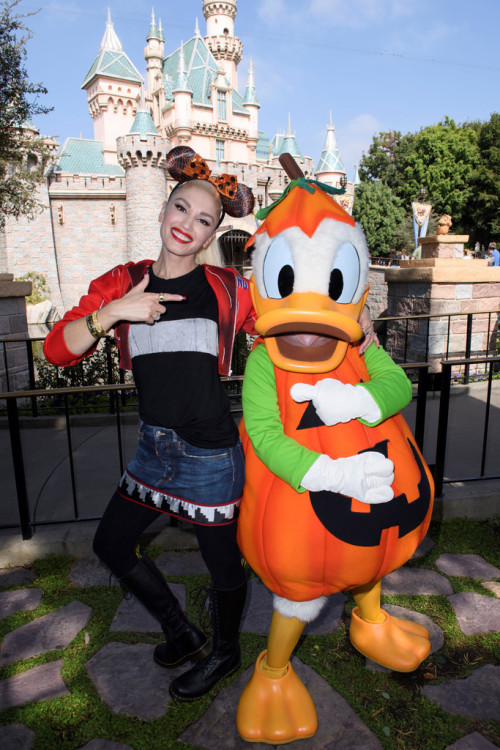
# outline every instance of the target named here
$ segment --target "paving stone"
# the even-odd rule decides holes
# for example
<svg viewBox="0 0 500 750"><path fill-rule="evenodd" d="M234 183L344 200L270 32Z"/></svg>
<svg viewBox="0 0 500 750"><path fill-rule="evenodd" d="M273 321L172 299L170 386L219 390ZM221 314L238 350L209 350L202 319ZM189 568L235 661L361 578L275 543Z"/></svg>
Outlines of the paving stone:
<svg viewBox="0 0 500 750"><path fill-rule="evenodd" d="M429 616L397 605L384 604L382 608L391 615L409 620L423 625L428 628L431 644L431 654L441 649L444 643L444 633ZM393 671L383 667L370 659L366 659L366 668L372 671L389 672Z"/></svg>
<svg viewBox="0 0 500 750"><path fill-rule="evenodd" d="M470 577L485 580L500 577L500 570L486 561L480 555L472 554L458 554L442 553L436 561L436 566L444 573L449 576L462 577Z"/></svg>
<svg viewBox="0 0 500 750"><path fill-rule="evenodd" d="M84 559L76 560L72 565L69 574L69 579L74 586L80 588L85 588L95 586L119 586L119 581L97 558L93 559Z"/></svg>
<svg viewBox="0 0 500 750"><path fill-rule="evenodd" d="M273 595L257 577L249 580L248 592L242 619L241 631L268 635L273 609ZM347 598L344 594L339 593L329 597L325 606L316 620L308 624L304 630L304 634L319 635L336 631L339 626L340 619L343 613L345 602Z"/></svg>
<svg viewBox="0 0 500 750"><path fill-rule="evenodd" d="M0 727L0 747L2 747L6 750L29 750L32 748L35 738L35 733L30 729L24 725L20 724L11 724L6 726Z"/></svg>
<svg viewBox="0 0 500 750"><path fill-rule="evenodd" d="M282 744L280 748L300 748L300 750L362 750L381 750L382 746L374 734L370 731L345 700L322 678L311 668L294 657L293 662L294 668L313 698L318 714L319 727L315 736L298 742ZM209 750L259 750L264 746L260 743L251 743L243 741L237 733L236 724L236 711L240 696L253 671L252 665L230 685L222 689L211 704L204 716L185 730L178 739L194 747Z"/></svg>
<svg viewBox="0 0 500 750"><path fill-rule="evenodd" d="M55 611L18 628L5 636L1 646L0 655L0 664L3 665L42 654L52 650L65 648L77 635L86 624L90 618L92 611L90 607L78 601L74 601L69 604Z"/></svg>
<svg viewBox="0 0 500 750"><path fill-rule="evenodd" d="M134 750L131 746L120 743L117 743L100 738L97 738L92 740L84 746L77 750Z"/></svg>
<svg viewBox="0 0 500 750"><path fill-rule="evenodd" d="M411 559L418 559L424 557L430 549L432 549L435 545L432 539L428 536L426 536L413 554Z"/></svg>
<svg viewBox="0 0 500 750"><path fill-rule="evenodd" d="M437 704L450 714L466 716L472 718L500 721L500 666L486 665L476 670L467 678L459 680L450 680L436 686L426 686L422 688L422 692L428 699Z"/></svg>
<svg viewBox="0 0 500 750"><path fill-rule="evenodd" d="M498 746L493 744L477 732L474 732L462 738L453 744L447 747L446 750L494 750L498 748Z"/></svg>
<svg viewBox="0 0 500 750"><path fill-rule="evenodd" d="M156 618L148 611L136 597L131 595L123 599L116 610L110 629L115 632L150 632L161 633L162 629L160 624ZM170 588L177 598L184 612L186 609L185 585L181 584L169 584Z"/></svg>
<svg viewBox="0 0 500 750"><path fill-rule="evenodd" d="M434 571L423 569L416 569L403 566L382 579L382 594L387 595L403 594L414 595L446 595L454 593L451 585L447 579Z"/></svg>
<svg viewBox="0 0 500 750"><path fill-rule="evenodd" d="M23 705L31 702L51 699L70 693L61 676L61 670L63 663L61 659L32 669L5 679L0 682L0 710L14 706Z"/></svg>
<svg viewBox="0 0 500 750"><path fill-rule="evenodd" d="M100 697L113 712L126 714L143 720L154 720L164 715L171 698L169 692L169 684L174 678L191 667L184 665L174 669L165 669L156 664L153 659L154 646L150 644L128 644L114 642L107 644L86 663L86 667Z"/></svg>
<svg viewBox="0 0 500 750"><path fill-rule="evenodd" d="M0 586L5 587L7 586L24 585L30 584L36 578L36 574L31 569L22 567L18 567L14 568L0 569Z"/></svg>
<svg viewBox="0 0 500 750"><path fill-rule="evenodd" d="M493 592L497 598L500 598L500 582L492 581L481 582L484 588Z"/></svg>
<svg viewBox="0 0 500 750"><path fill-rule="evenodd" d="M16 612L26 610L33 610L38 607L42 598L43 589L19 589L12 591L0 592L0 618L7 617Z"/></svg>
<svg viewBox="0 0 500 750"><path fill-rule="evenodd" d="M155 560L157 566L166 576L196 575L209 574L200 552L196 550L187 551L168 551L161 554Z"/></svg>
<svg viewBox="0 0 500 750"><path fill-rule="evenodd" d="M460 592L448 597L448 600L454 609L460 628L465 635L472 635L484 633L498 632L500 625L500 601L492 597L471 592Z"/></svg>

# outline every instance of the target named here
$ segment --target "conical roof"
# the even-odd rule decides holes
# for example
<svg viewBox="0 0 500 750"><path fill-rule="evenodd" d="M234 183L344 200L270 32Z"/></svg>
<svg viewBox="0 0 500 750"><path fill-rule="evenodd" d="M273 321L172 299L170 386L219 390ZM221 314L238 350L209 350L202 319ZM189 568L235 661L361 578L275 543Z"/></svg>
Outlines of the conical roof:
<svg viewBox="0 0 500 750"><path fill-rule="evenodd" d="M138 83L143 83L144 79L137 69L123 50L122 46L114 29L109 10L108 11L108 19L106 23L106 29L103 37L98 54L93 63L82 84L81 88L86 88L96 77L101 76Z"/></svg>
<svg viewBox="0 0 500 750"><path fill-rule="evenodd" d="M284 136L283 141L281 145L280 154L286 153L290 153L292 156L296 156L302 158L302 154L300 150L296 141L295 134L292 130L291 125L291 118L289 113L288 118L288 128L287 132Z"/></svg>
<svg viewBox="0 0 500 750"><path fill-rule="evenodd" d="M253 59L251 59L250 64L247 84L244 97L243 104L246 105L260 106L257 95L256 90L254 79L254 66Z"/></svg>
<svg viewBox="0 0 500 750"><path fill-rule="evenodd" d="M155 125L149 110L146 104L144 89L141 87L139 106L133 123L128 134L139 135L141 140L145 140L150 135L158 135L158 131Z"/></svg>
<svg viewBox="0 0 500 750"><path fill-rule="evenodd" d="M335 136L335 129L332 120L331 111L330 113L330 119L327 128L327 134L323 150L316 169L316 174L328 173L332 172L345 174L345 168L339 152Z"/></svg>

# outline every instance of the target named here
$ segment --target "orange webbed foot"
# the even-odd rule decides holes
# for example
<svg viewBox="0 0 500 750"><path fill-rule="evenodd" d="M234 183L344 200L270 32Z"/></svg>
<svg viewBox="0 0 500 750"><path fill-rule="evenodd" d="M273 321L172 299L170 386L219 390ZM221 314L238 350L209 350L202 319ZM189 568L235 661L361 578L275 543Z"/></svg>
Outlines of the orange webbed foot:
<svg viewBox="0 0 500 750"><path fill-rule="evenodd" d="M431 646L429 639L423 632L427 629L409 621L403 621L399 618L394 618L382 610L384 618L381 623L374 623L363 620L359 614L359 610L356 606L352 612L350 631L350 640L354 647L366 657L391 670L402 672L410 672L415 670L430 652ZM410 626L416 626L415 630Z"/></svg>
<svg viewBox="0 0 500 750"><path fill-rule="evenodd" d="M271 677L264 674L266 650L258 658L251 678L244 689L239 701L237 713L237 726L240 737L249 742L259 742L271 744L285 744L295 740L309 738L315 734L318 724L315 706L306 688L289 663L283 676Z"/></svg>

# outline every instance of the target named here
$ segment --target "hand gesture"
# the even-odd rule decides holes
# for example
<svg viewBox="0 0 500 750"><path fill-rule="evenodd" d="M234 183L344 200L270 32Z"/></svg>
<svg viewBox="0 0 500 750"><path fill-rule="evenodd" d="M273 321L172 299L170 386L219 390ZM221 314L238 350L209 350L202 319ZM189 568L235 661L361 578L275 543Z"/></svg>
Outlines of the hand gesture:
<svg viewBox="0 0 500 750"><path fill-rule="evenodd" d="M99 318L103 316L115 318L109 326L110 327L120 320L131 322L144 322L152 325L166 309L161 302L178 301L185 299L182 295L164 293L158 294L159 293L144 292L149 283L149 277L147 273L142 280L121 298L113 301L100 311Z"/></svg>
<svg viewBox="0 0 500 750"><path fill-rule="evenodd" d="M345 423L358 418L362 418L371 423L380 420L380 410L375 401L365 388L344 383L331 378L326 378L313 385L298 383L291 387L290 393L295 402L311 401L318 415L324 424L330 426L340 423Z"/></svg>
<svg viewBox="0 0 500 750"><path fill-rule="evenodd" d="M391 485L394 480L394 463L377 451L368 451L363 453L345 458L333 459L324 454L320 455L302 479L301 485L311 491L326 491L337 492L368 504L377 504L387 502L393 499L394 495Z"/></svg>

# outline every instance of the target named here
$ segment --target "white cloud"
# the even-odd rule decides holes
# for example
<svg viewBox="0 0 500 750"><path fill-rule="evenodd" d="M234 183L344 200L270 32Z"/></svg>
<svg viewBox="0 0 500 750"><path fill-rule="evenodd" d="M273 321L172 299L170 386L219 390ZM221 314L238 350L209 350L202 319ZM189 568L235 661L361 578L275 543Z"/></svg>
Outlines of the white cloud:
<svg viewBox="0 0 500 750"><path fill-rule="evenodd" d="M356 116L346 124L336 129L336 135L339 149L347 171L348 178L352 178L351 171L356 163L359 163L363 152L367 152L375 134L381 131L383 127L376 117L368 113Z"/></svg>

